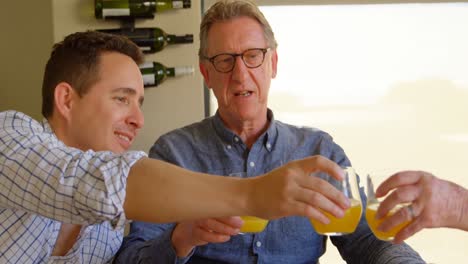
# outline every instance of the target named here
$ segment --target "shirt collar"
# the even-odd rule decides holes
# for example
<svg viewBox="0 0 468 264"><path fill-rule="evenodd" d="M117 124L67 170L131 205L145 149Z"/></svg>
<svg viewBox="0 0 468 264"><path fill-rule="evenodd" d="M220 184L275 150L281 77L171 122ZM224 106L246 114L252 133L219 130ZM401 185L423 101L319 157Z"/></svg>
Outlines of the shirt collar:
<svg viewBox="0 0 468 264"><path fill-rule="evenodd" d="M45 118L43 118L42 123L42 127L43 125L44 132L48 133L55 134L52 129L47 119Z"/></svg>
<svg viewBox="0 0 468 264"><path fill-rule="evenodd" d="M266 149L270 152L273 150L273 147L277 139L277 123L274 118L274 115L271 109L267 109L267 118L270 122L268 129L256 140L261 140ZM217 110L213 118L213 125L216 133L225 143L229 144L233 144L237 143L240 139L238 136L225 126Z"/></svg>

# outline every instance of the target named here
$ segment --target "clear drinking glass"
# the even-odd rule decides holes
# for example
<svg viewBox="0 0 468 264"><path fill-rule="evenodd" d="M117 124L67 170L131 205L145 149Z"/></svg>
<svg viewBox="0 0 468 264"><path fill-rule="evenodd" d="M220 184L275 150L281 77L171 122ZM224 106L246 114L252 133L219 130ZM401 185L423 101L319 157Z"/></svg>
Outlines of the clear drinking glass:
<svg viewBox="0 0 468 264"><path fill-rule="evenodd" d="M346 210L345 214L342 218L338 218L324 211L323 212L330 220L330 224L324 224L316 220L311 218L310 221L317 233L325 235L335 236L348 234L354 232L360 220L362 212L362 205L361 198L357 181L357 175L352 167L344 167L345 177L343 181L339 181L324 173L316 173L315 175L329 182L342 192L349 199L351 204L350 208Z"/></svg>
<svg viewBox="0 0 468 264"><path fill-rule="evenodd" d="M260 218L253 216L241 216L241 218L244 222L244 223L240 230L240 234L249 233L258 233L263 231L267 225L268 224L268 220ZM227 176L231 177L237 177L244 178L246 174L245 172L239 172L235 173L232 173Z"/></svg>
<svg viewBox="0 0 468 264"><path fill-rule="evenodd" d="M366 215L366 219L370 228L376 237L381 240L388 241L393 240L394 236L403 228L407 226L411 221L406 221L394 227L390 230L386 232L378 231L377 227L386 219L402 208L408 205L408 203L400 204L395 207L384 217L380 219L375 219L376 213L381 201L383 201L388 195L384 197L377 199L375 193L374 182L378 184L384 181L384 177L378 176L373 176L367 175L366 180L366 192L367 198Z"/></svg>

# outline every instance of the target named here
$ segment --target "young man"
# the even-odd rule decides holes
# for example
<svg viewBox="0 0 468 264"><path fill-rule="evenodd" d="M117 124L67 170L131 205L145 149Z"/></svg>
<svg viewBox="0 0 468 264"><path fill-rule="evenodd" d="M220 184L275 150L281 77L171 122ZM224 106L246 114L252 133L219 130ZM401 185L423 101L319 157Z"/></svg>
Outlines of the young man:
<svg viewBox="0 0 468 264"><path fill-rule="evenodd" d="M222 0L215 3L204 15L200 29L200 69L207 85L213 91L218 103L218 110L215 116L171 132L161 137L151 149L150 156L196 171L224 175L244 173L247 177L263 174L288 162L312 155L320 155L331 159L342 166L350 166L350 162L341 148L324 132L315 129L295 127L276 120L267 105L271 79L276 76L278 57L276 49L277 45L273 32L268 22L255 4L245 0ZM262 233L237 235L242 222L239 217L224 218L213 218L158 225L133 221L129 236L125 238L122 248L116 259L119 263L316 263L325 250L326 237L316 233L306 217L288 217L269 222ZM408 245L396 245L378 240L371 232L363 217L355 233L331 238L347 263L425 263ZM344 213L328 206L336 203L330 196L330 183L313 176L315 197L321 197L315 201L314 207L338 216ZM322 215L314 217L320 220Z"/></svg>
<svg viewBox="0 0 468 264"><path fill-rule="evenodd" d="M130 219L152 222L178 221L211 216L227 216L237 214L250 214L271 218L297 214L313 216L310 173L319 169L330 173L340 180L342 172L336 164L322 157L312 157L292 163L265 176L250 180L225 179L188 171L163 162L146 158L143 152L127 151L145 121L140 108L143 101L143 81L138 66L142 61L142 55L138 47L125 38L96 32L83 32L69 35L61 42L55 45L45 70L43 86L43 109L44 121L40 123L21 113L9 110L0 114L0 263L108 263L120 246L125 222ZM344 197L336 198L344 204Z"/></svg>

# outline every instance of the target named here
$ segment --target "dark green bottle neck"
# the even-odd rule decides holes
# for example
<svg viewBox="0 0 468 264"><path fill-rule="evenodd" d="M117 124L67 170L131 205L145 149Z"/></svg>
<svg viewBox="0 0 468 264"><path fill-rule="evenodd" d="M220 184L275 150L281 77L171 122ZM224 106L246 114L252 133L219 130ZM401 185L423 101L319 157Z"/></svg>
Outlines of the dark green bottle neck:
<svg viewBox="0 0 468 264"><path fill-rule="evenodd" d="M171 34L167 34L169 35L166 35L166 41L170 44L176 44L189 43L193 43L193 36L192 34L180 35L179 36Z"/></svg>
<svg viewBox="0 0 468 264"><path fill-rule="evenodd" d="M175 77L175 68L171 67L167 68L166 69L166 75L169 77Z"/></svg>
<svg viewBox="0 0 468 264"><path fill-rule="evenodd" d="M156 75L166 74L164 75L167 77L174 77L175 75L175 68L173 67L167 67L162 64L158 62L154 62L154 70Z"/></svg>

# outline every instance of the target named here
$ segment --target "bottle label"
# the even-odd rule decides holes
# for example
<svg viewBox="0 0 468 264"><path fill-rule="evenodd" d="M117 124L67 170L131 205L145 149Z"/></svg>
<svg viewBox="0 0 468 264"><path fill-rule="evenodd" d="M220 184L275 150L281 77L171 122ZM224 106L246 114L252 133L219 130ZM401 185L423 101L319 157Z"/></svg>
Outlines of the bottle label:
<svg viewBox="0 0 468 264"><path fill-rule="evenodd" d="M174 75L177 76L185 75L189 75L194 73L194 68L191 66L183 66L179 67L175 67L174 70Z"/></svg>
<svg viewBox="0 0 468 264"><path fill-rule="evenodd" d="M103 18L108 17L125 16L130 16L130 9L128 8L104 8L102 11Z"/></svg>
<svg viewBox="0 0 468 264"><path fill-rule="evenodd" d="M141 64L140 63L139 68L142 69L151 68L151 70L154 66L153 67L153 62L145 62Z"/></svg>
<svg viewBox="0 0 468 264"><path fill-rule="evenodd" d="M183 8L183 1L172 1L172 5L174 9L179 9Z"/></svg>
<svg viewBox="0 0 468 264"><path fill-rule="evenodd" d="M144 86L154 86L156 84L155 75L153 74L146 74L142 75L143 77Z"/></svg>

